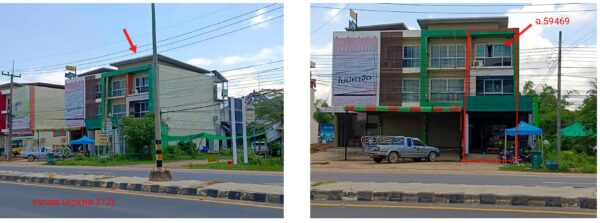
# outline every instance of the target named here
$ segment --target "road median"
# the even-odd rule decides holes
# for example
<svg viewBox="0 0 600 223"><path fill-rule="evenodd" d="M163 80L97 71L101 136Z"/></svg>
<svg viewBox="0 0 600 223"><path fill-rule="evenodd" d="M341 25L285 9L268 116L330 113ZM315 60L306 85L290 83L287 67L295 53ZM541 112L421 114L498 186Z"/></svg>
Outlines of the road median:
<svg viewBox="0 0 600 223"><path fill-rule="evenodd" d="M596 198L597 192L595 188L552 187L532 186L475 185L445 184L399 183L348 182L313 183L310 196L311 200L346 201L367 201L433 203L497 205L524 206L581 208L586 209L596 209Z"/></svg>
<svg viewBox="0 0 600 223"><path fill-rule="evenodd" d="M283 204L283 187L279 185L255 184L227 183L229 182L187 180L177 180L161 182L148 181L148 178L98 175L72 175L51 173L8 171L0 171L0 181L16 182L71 186L105 189L146 192L206 197L223 199L247 201L277 204Z"/></svg>

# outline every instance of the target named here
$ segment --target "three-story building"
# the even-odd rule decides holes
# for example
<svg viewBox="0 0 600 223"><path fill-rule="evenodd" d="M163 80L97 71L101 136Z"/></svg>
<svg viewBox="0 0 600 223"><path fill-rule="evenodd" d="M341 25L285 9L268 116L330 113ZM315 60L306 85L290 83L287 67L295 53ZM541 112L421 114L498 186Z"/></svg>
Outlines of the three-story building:
<svg viewBox="0 0 600 223"><path fill-rule="evenodd" d="M418 19L421 30L409 30L403 23L363 26L354 31L333 32L332 104L337 116L337 126L336 137L338 145L344 145L347 136L350 145L359 145L361 135L400 135L418 137L428 144L444 149L457 151L462 160L492 160L488 157L473 155L494 153L498 151L504 138L504 129L514 127L519 120L537 124L537 97L519 96L518 41L504 44L518 33L518 29L507 27L509 17L476 17L472 18L452 18Z"/></svg>

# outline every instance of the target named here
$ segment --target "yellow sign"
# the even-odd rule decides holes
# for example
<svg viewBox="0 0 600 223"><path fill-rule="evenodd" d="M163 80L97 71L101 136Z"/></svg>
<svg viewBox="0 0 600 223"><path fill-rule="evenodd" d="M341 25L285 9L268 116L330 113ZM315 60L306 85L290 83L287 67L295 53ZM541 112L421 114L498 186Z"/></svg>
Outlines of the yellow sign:
<svg viewBox="0 0 600 223"><path fill-rule="evenodd" d="M95 145L109 145L109 135L108 131L95 130Z"/></svg>
<svg viewBox="0 0 600 223"><path fill-rule="evenodd" d="M357 13L351 9L350 10L350 17L351 17L355 20L353 21L357 21Z"/></svg>
<svg viewBox="0 0 600 223"><path fill-rule="evenodd" d="M76 67L75 66L71 66L67 65L66 68L67 71L70 71L75 72L76 71Z"/></svg>

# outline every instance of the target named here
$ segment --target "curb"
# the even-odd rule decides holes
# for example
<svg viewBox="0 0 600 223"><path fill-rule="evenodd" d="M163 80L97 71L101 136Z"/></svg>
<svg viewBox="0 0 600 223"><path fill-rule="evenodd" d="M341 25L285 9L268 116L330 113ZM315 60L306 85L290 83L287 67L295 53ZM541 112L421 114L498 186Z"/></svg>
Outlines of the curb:
<svg viewBox="0 0 600 223"><path fill-rule="evenodd" d="M359 191L355 192L338 190L320 190L312 189L310 195L310 200L347 201L377 201L400 202L435 203L444 203L459 204L466 203L471 204L494 205L529 206L548 207L566 207L588 209L597 209L597 199L585 197L575 198L567 198L556 196L533 196L517 194L511 195L483 194L447 193L435 193L427 192L411 193L399 191L380 192L368 191Z"/></svg>
<svg viewBox="0 0 600 223"><path fill-rule="evenodd" d="M0 181L8 181L34 183L44 184L61 185L84 187L104 188L108 189L119 190L140 191L147 192L194 196L205 196L215 198L234 200L239 200L256 202L278 204L283 204L284 200L284 195L280 194L274 194L258 192L235 191L221 190L210 188L201 188L171 186L167 186L152 184L130 183L108 181L90 180L81 180L65 178L34 177L11 175L0 175Z"/></svg>

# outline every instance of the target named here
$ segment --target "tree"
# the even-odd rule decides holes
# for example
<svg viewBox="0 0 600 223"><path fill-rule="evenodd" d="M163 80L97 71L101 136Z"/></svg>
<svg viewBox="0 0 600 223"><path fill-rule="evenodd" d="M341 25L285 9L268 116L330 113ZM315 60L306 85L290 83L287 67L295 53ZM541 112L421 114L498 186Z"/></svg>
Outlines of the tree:
<svg viewBox="0 0 600 223"><path fill-rule="evenodd" d="M321 112L321 108L325 107L329 107L327 101L323 99L317 99L315 102L315 112L313 113L313 117L319 124L323 123L327 123L330 124L334 122L334 115L331 113L325 113Z"/></svg>
<svg viewBox="0 0 600 223"><path fill-rule="evenodd" d="M283 98L284 100L283 93L283 89L263 89L257 93L261 95L266 99L258 101L255 105L255 110L257 119L263 120L272 123L276 123L283 122L284 103Z"/></svg>
<svg viewBox="0 0 600 223"><path fill-rule="evenodd" d="M140 118L126 117L122 119L119 126L122 138L124 139L127 145L128 150L142 158L150 159L153 157L154 149L149 149L152 148L153 142L155 136L154 117L154 113L148 113ZM148 146L148 151L144 152L144 146Z"/></svg>
<svg viewBox="0 0 600 223"><path fill-rule="evenodd" d="M591 82L593 88L587 91L587 95L582 104L579 111L578 117L585 129L591 132L595 135L597 130L596 128L597 118L597 82Z"/></svg>

